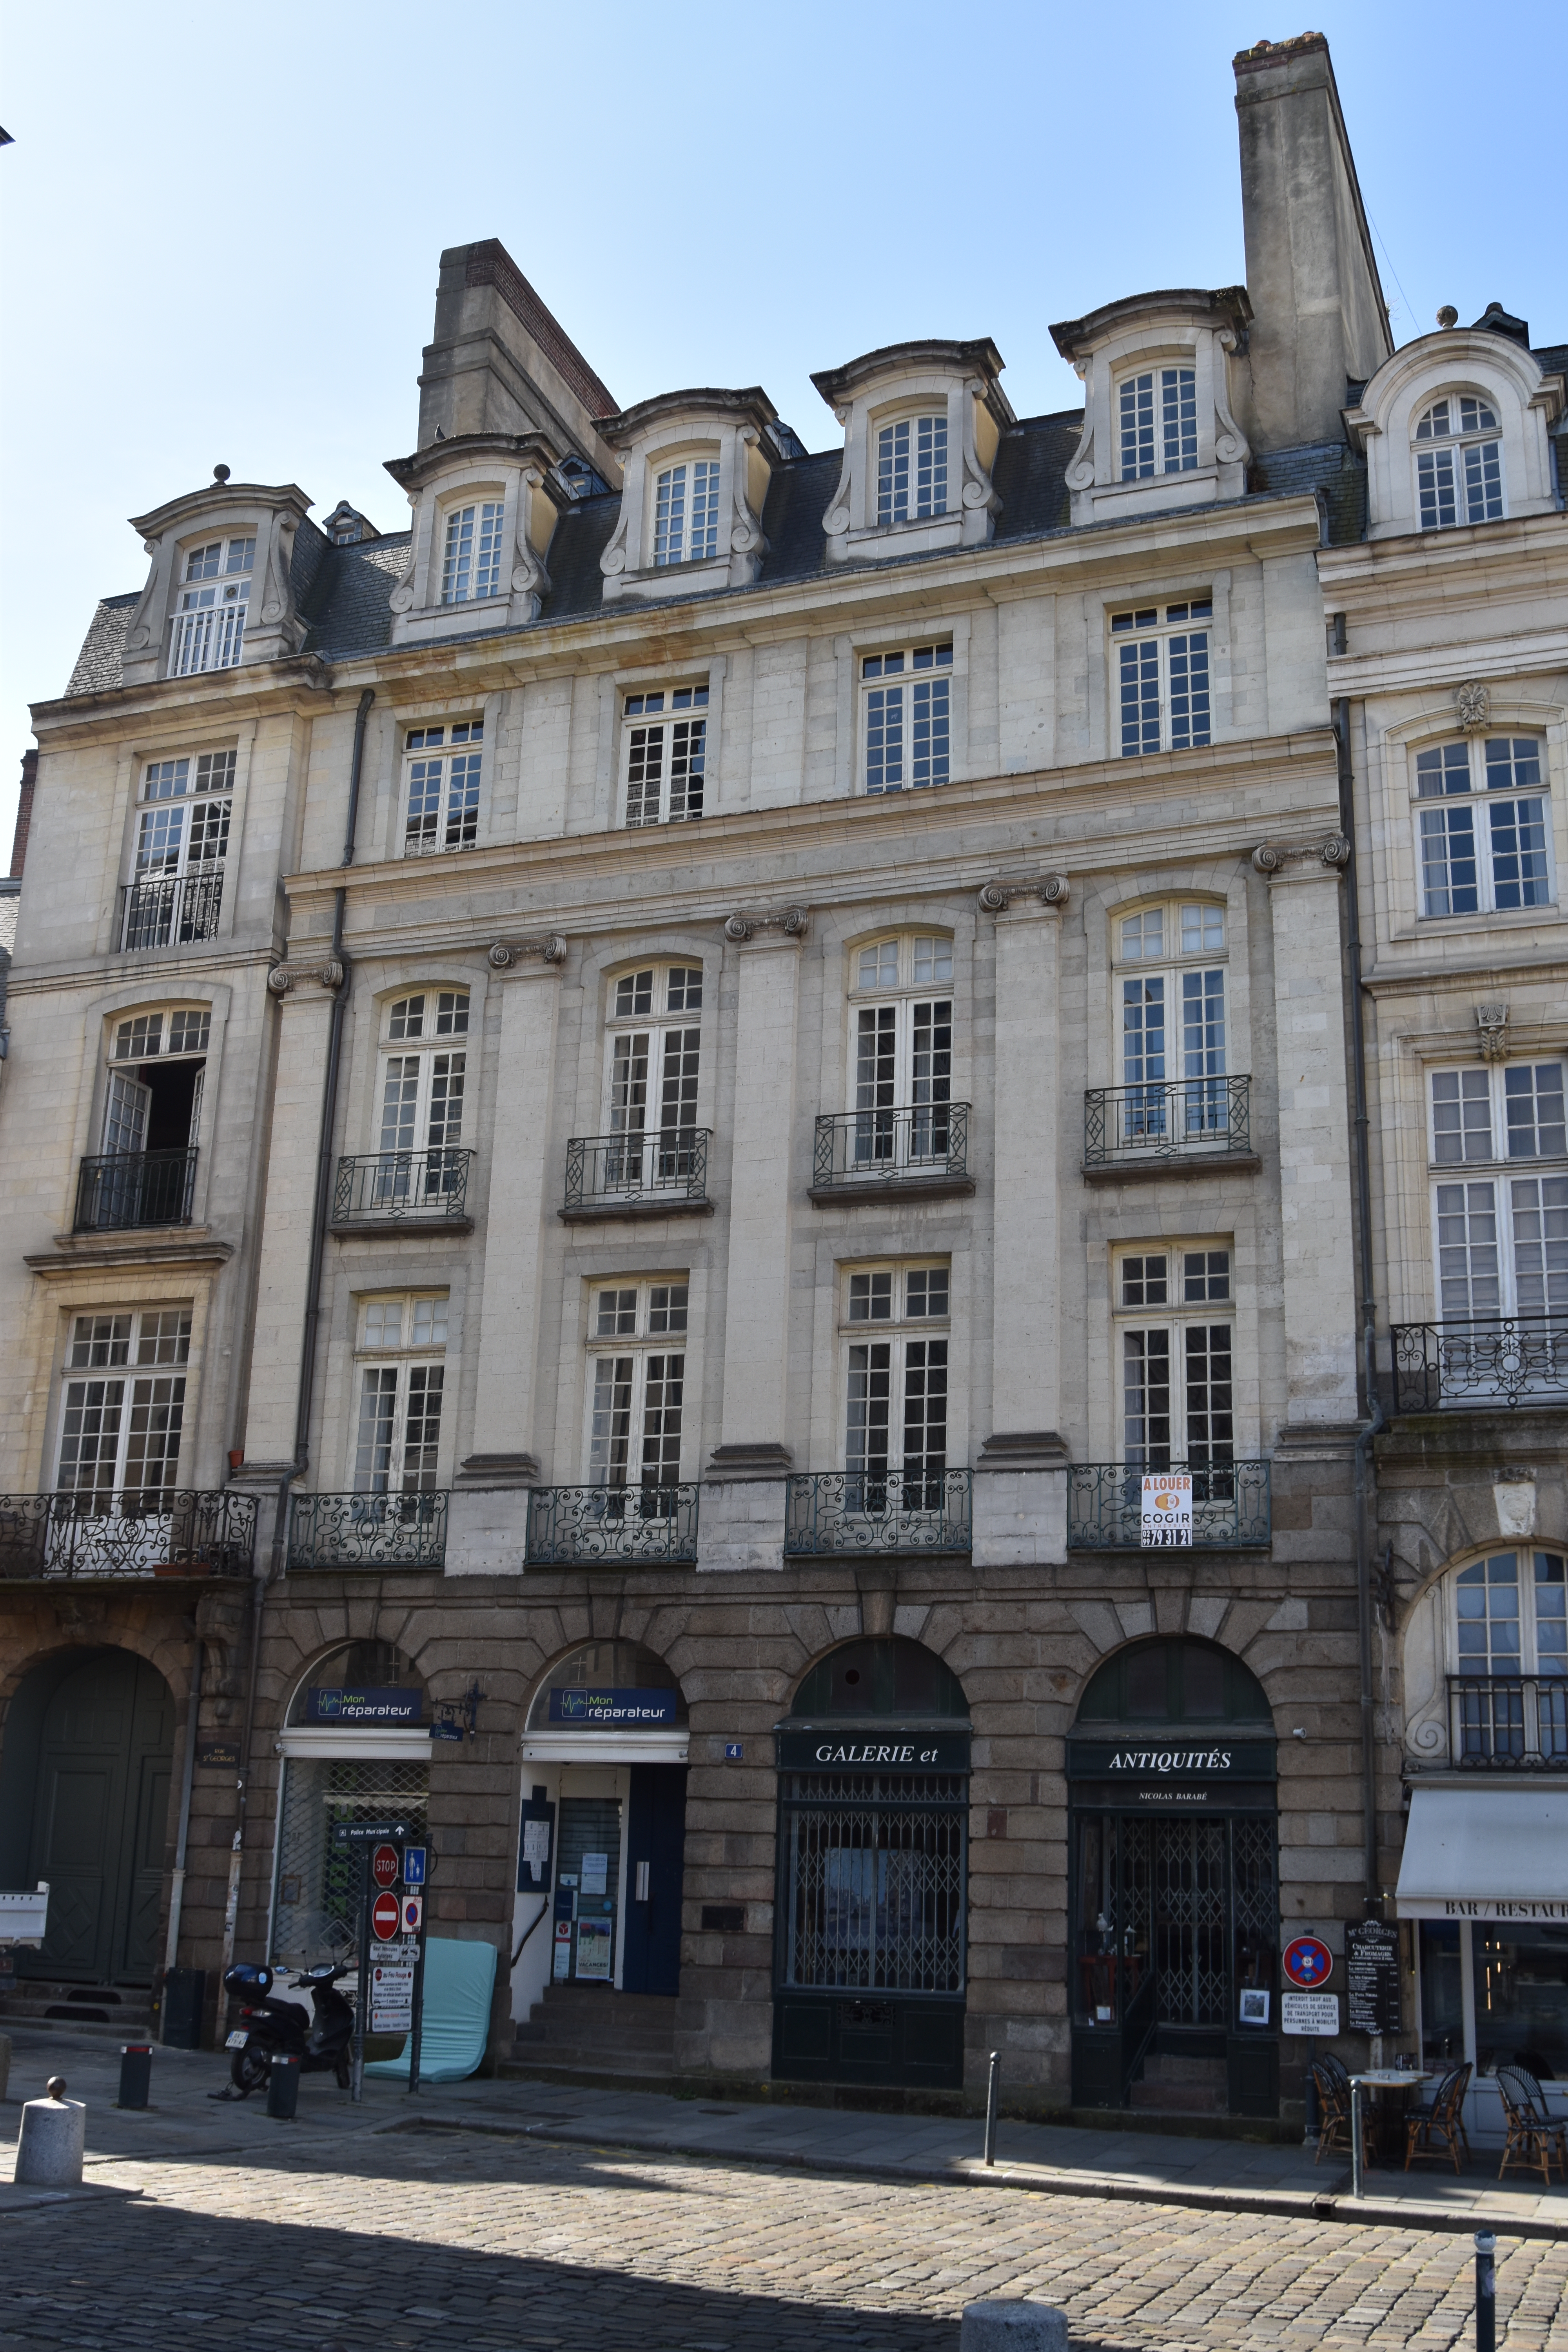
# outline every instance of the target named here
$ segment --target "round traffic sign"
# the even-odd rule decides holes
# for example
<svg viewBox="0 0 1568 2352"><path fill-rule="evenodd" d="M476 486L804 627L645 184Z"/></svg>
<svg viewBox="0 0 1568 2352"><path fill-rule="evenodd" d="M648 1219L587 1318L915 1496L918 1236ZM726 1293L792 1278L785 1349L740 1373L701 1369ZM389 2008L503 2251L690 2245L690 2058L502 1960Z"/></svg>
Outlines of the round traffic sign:
<svg viewBox="0 0 1568 2352"><path fill-rule="evenodd" d="M395 1885L400 1874L401 1862L397 1848L389 1843L381 1843L374 1848L372 1858L372 1874L376 1886L389 1889Z"/></svg>
<svg viewBox="0 0 1568 2352"><path fill-rule="evenodd" d="M1305 1990L1316 1990L1327 1983L1332 1970L1333 1956L1326 1945L1315 1936L1304 1936L1295 1939L1287 1946L1282 1957L1283 1973L1293 1986Z"/></svg>
<svg viewBox="0 0 1568 2352"><path fill-rule="evenodd" d="M371 1920L375 1936L382 1941L390 1941L398 1935L401 1919L401 1906L396 1896L388 1891L377 1895L372 1907Z"/></svg>

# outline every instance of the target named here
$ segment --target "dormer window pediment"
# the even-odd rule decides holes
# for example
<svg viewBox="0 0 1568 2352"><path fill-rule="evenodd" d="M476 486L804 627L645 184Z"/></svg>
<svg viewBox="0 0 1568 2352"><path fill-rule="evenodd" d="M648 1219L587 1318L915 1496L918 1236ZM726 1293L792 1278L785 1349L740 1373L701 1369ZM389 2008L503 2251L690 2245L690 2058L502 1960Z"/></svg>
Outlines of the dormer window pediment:
<svg viewBox="0 0 1568 2352"><path fill-rule="evenodd" d="M189 677L292 656L303 643L308 626L296 609L291 575L296 534L312 502L295 486L234 484L223 467L207 487L133 520L152 563L149 577L128 631L122 674L126 685L143 685L163 677Z"/></svg>
<svg viewBox="0 0 1568 2352"><path fill-rule="evenodd" d="M1239 497L1245 491L1249 448L1232 414L1228 377L1229 357L1243 349L1252 311L1244 288L1217 290L1183 289L1129 298L1081 319L1052 327L1053 338L1086 384L1083 436L1067 471L1075 525Z"/></svg>
<svg viewBox="0 0 1568 2352"><path fill-rule="evenodd" d="M1428 532L1552 511L1558 503L1552 484L1550 431L1563 412L1564 377L1545 374L1536 358L1509 328L1442 329L1403 347L1371 378L1344 416L1348 433L1368 459L1368 539Z"/></svg>
<svg viewBox="0 0 1568 2352"><path fill-rule="evenodd" d="M624 457L622 503L617 526L601 559L605 600L700 593L749 585L757 578L766 548L761 518L779 449L773 430L777 414L760 386L739 390L701 388L659 395L601 423L601 432Z"/></svg>
<svg viewBox="0 0 1568 2352"><path fill-rule="evenodd" d="M845 457L839 484L823 521L829 561L882 560L989 541L1000 506L991 474L1002 434L1016 420L997 380L1004 363L993 342L928 341L887 347L812 378L845 429Z"/></svg>
<svg viewBox="0 0 1568 2352"><path fill-rule="evenodd" d="M574 496L557 474L558 452L542 435L458 435L433 442L408 459L387 461L387 469L406 491L413 511L408 560L391 596L393 645L521 625L537 618L550 585L547 558L557 519Z"/></svg>

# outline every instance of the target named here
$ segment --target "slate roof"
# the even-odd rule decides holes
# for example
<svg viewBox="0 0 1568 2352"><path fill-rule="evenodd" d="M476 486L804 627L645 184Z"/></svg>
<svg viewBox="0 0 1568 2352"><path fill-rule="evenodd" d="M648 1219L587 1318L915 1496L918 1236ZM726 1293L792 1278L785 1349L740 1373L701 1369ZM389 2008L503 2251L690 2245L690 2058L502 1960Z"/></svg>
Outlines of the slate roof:
<svg viewBox="0 0 1568 2352"><path fill-rule="evenodd" d="M65 692L67 697L112 690L121 687L122 655L132 615L140 599L140 591L100 600Z"/></svg>

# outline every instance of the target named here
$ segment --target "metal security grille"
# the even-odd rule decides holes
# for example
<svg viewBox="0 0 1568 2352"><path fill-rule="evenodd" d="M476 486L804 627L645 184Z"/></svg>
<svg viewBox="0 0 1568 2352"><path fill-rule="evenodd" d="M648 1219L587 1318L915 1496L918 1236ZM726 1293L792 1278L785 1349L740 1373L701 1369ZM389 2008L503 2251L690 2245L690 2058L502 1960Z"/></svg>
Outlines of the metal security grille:
<svg viewBox="0 0 1568 2352"><path fill-rule="evenodd" d="M270 1959L299 1967L349 1948L356 1938L360 1864L350 1850L332 1845L331 1832L335 1823L397 1818L410 1824L411 1842L427 1843L428 1768L425 1762L350 1758L288 1759L284 1764L278 1844L276 1894Z"/></svg>
<svg viewBox="0 0 1568 2352"><path fill-rule="evenodd" d="M782 1984L786 1988L960 1994L964 1990L967 1787L964 1775L786 1774L782 1787Z"/></svg>
<svg viewBox="0 0 1568 2352"><path fill-rule="evenodd" d="M1108 2004L1127 2011L1154 1975L1153 2022L1187 2027L1235 2027L1237 1989L1274 1984L1278 1966L1279 1902L1275 1822L1270 1816L1150 1821L1091 1814L1079 1819L1079 1953L1080 2005Z"/></svg>
<svg viewBox="0 0 1568 2352"><path fill-rule="evenodd" d="M1160 2021L1193 2025L1223 2025L1226 2021L1226 1862L1225 1824L1209 1822L1160 1823L1154 1829L1153 1885L1155 1959L1160 1979L1159 2013Z"/></svg>

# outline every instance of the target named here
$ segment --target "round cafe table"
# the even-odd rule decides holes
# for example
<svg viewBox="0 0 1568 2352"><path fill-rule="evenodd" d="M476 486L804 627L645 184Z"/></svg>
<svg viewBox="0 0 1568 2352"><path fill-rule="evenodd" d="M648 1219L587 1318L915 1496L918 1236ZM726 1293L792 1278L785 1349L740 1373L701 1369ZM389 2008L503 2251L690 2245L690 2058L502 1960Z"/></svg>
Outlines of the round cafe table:
<svg viewBox="0 0 1568 2352"><path fill-rule="evenodd" d="M1393 2093L1406 2095L1436 2077L1431 2070L1380 2068L1363 2070L1352 2075L1350 2081L1377 2094L1373 2113L1373 2142L1377 2156L1391 2162L1403 2162L1405 2152L1405 2096L1395 2102Z"/></svg>

